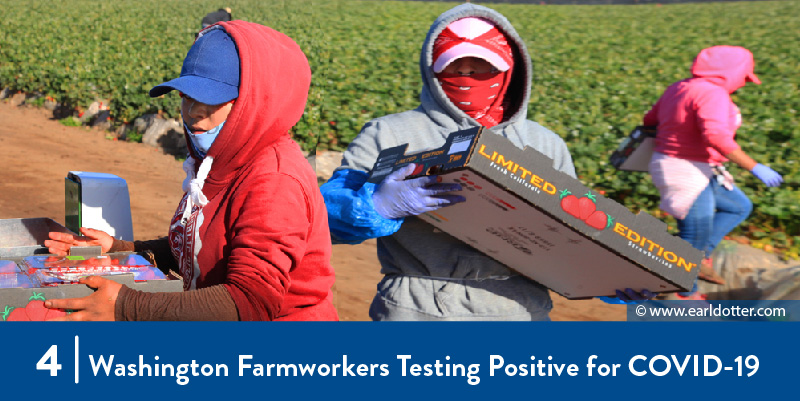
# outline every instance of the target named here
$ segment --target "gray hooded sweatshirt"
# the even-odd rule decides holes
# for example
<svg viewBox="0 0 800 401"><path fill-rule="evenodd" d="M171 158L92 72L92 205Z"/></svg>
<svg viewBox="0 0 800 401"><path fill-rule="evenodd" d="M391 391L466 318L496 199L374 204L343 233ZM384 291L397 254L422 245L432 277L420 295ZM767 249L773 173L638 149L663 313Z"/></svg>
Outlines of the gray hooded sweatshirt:
<svg viewBox="0 0 800 401"><path fill-rule="evenodd" d="M370 309L370 317L375 320L548 320L552 302L545 287L520 275L468 245L415 217L408 217L394 235L378 238L378 256L384 275ZM563 139L537 123L526 119L532 73L532 63L525 44L505 17L492 9L472 4L463 4L443 13L430 28L421 51L420 68L423 79L420 106L413 110L381 117L368 122L346 151L340 169L351 169L370 172L381 150L408 143L407 152L411 153L441 147L450 133L480 125L451 102L431 70L434 39L451 23L464 17L481 17L493 22L508 38L516 48L514 70L507 96L514 96L511 117L491 129L492 133L503 136L520 148L532 147L553 159L553 167L573 177L575 173L571 157Z"/></svg>

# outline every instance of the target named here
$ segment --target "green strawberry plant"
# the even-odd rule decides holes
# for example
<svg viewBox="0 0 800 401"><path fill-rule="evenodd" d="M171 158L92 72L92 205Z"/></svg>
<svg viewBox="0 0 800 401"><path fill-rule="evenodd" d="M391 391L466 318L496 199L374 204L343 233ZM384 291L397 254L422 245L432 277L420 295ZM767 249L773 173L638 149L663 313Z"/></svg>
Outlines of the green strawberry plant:
<svg viewBox="0 0 800 401"><path fill-rule="evenodd" d="M660 214L658 193L646 173L620 173L608 164L608 157L668 85L689 76L690 63L701 48L719 44L741 45L753 50L762 85L749 84L733 96L744 117L736 139L746 152L784 175L786 182L780 188L766 188L748 172L733 166L730 170L754 204L754 213L734 235L748 235L746 224L765 228L764 240L794 258L800 251L800 177L800 124L796 124L800 101L800 74L796 74L800 51L800 1L757 1L749 2L576 6L521 4L490 4L509 19L526 43L534 65L528 115L565 139L582 182L635 211L644 210L674 225L674 221ZM0 30L0 86L33 94L45 94L79 113L96 99L109 99L114 124L128 123L148 112L178 118L179 97L170 95L153 100L146 94L150 87L176 77L208 5L204 0L163 0L117 1L79 0L60 2L0 0L5 18ZM234 17L270 26L291 36L307 54L312 70L312 82L306 111L291 133L305 150L343 150L371 118L416 108L421 86L418 61L421 44L433 19L454 5L444 2L239 0L233 7Z"/></svg>

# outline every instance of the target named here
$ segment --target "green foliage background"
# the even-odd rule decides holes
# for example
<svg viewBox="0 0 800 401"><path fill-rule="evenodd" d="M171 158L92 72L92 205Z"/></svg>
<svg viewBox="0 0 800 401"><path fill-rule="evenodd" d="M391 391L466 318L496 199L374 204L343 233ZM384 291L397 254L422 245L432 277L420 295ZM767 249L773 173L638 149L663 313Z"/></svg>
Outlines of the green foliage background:
<svg viewBox="0 0 800 401"><path fill-rule="evenodd" d="M800 127L797 123L800 45L800 1L755 2L619 6L557 6L486 4L507 16L529 45L535 71L529 115L566 139L582 181L634 210L646 210L657 216L658 195L645 173L618 173L607 164L608 155L670 83L687 77L691 61L702 48L719 44L741 45L753 51L763 86L749 85L734 96L745 120L736 138L748 154L782 173L787 181L780 189L767 189L747 172L731 167L740 185L755 203L755 212L743 229L751 236L797 252L800 247L800 163ZM370 118L417 107L420 85L418 61L420 45L433 19L457 3L432 2L241 0L218 1L198 0L73 0L68 2L0 0L4 16L0 25L0 86L48 96L79 109L96 99L111 99L112 115L118 123L126 123L143 114L157 112L177 117L178 96L149 99L148 88L179 75L182 61L206 12L231 6L235 18L266 24L294 38L307 54L314 74L308 109L293 134L305 149L343 149Z"/></svg>

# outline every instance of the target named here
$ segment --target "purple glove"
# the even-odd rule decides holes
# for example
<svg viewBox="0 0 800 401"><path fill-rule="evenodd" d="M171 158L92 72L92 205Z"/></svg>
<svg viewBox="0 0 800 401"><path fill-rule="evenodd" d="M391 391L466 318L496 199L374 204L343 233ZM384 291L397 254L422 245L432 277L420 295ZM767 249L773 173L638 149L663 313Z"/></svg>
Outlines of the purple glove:
<svg viewBox="0 0 800 401"><path fill-rule="evenodd" d="M641 292L637 292L630 288L626 288L624 291L620 290L616 290L617 298L625 303L636 303L636 302L649 300L655 297L657 295L644 288Z"/></svg>
<svg viewBox="0 0 800 401"><path fill-rule="evenodd" d="M763 165L759 163L750 172L763 182L769 187L777 187L784 181L781 175L769 167Z"/></svg>
<svg viewBox="0 0 800 401"><path fill-rule="evenodd" d="M626 288L625 290L616 290L616 297L608 297L602 296L597 298L608 304L637 304L655 298L657 294L653 293L646 289L643 289L640 293L630 288Z"/></svg>
<svg viewBox="0 0 800 401"><path fill-rule="evenodd" d="M408 180L404 180L415 170L415 164L410 164L388 175L377 187L372 197L376 212L386 219L396 219L404 217L417 215L465 201L465 197L458 195L442 195L443 193L461 190L461 185L454 183L437 183L438 176L426 176Z"/></svg>

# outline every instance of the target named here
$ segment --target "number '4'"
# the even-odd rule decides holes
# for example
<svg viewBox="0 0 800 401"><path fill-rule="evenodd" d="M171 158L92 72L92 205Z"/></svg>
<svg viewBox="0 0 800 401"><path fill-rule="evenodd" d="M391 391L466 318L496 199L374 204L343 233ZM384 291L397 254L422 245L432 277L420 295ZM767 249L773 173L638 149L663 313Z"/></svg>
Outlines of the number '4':
<svg viewBox="0 0 800 401"><path fill-rule="evenodd" d="M39 360L36 365L36 370L49 370L51 376L57 376L57 371L61 370L62 366L57 361L57 345L52 345L44 355Z"/></svg>

